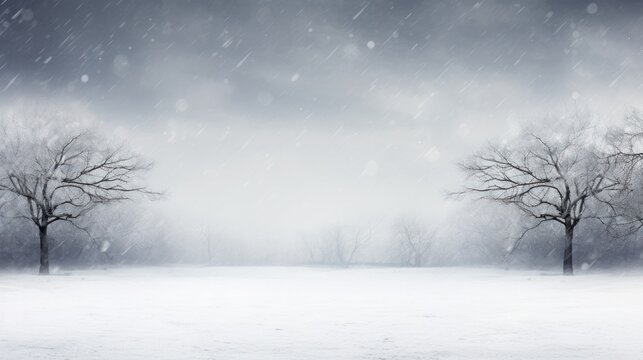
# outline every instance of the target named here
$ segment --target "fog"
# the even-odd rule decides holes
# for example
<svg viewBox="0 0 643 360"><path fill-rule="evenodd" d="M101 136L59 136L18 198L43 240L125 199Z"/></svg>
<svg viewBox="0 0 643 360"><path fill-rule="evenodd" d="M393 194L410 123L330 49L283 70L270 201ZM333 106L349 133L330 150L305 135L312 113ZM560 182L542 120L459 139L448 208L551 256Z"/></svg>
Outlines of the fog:
<svg viewBox="0 0 643 360"><path fill-rule="evenodd" d="M581 109L605 127L620 123L629 112L642 104L641 5L634 2L539 2L509 3L497 1L424 3L419 1L245 2L229 1L45 2L18 1L2 3L0 82L4 117L35 108L65 110L67 116L126 144L156 165L147 177L150 188L166 193L161 200L125 205L103 211L126 212L133 206L148 219L143 226L160 227L172 249L164 258L198 262L210 237L241 247L246 262L305 263L310 241L335 228L367 228L376 240L361 262L386 262L387 241L400 219L414 219L435 230L442 249L472 238L470 227L476 222L476 214L497 210L490 203L450 198L446 193L459 190L464 179L456 165L489 141L506 141L519 135L526 125ZM520 218L509 215L513 232L484 234L507 247L521 230ZM443 256L457 260L460 249Z"/></svg>
<svg viewBox="0 0 643 360"><path fill-rule="evenodd" d="M640 342L643 258L643 2L608 0L558 1L226 0L0 0L0 358L17 360L278 359L312 360L641 358Z"/></svg>

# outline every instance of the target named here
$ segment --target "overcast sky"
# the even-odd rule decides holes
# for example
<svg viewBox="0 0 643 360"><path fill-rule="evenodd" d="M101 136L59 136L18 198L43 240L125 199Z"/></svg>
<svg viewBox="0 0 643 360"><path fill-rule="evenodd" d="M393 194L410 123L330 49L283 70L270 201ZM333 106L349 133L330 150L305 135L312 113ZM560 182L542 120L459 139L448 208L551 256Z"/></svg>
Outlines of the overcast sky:
<svg viewBox="0 0 643 360"><path fill-rule="evenodd" d="M588 107L607 121L618 121L629 108L643 106L643 3L599 1L256 1L4 1L0 7L0 90L5 108L28 101L50 102L76 109L101 121L157 164L150 182L168 191L167 200L156 205L188 226L206 223L219 228L278 237L316 229L327 224L384 219L412 213L439 221L450 218L454 205L444 198L445 191L456 189L461 179L454 164L486 141L514 136L525 120L531 121L578 106Z"/></svg>

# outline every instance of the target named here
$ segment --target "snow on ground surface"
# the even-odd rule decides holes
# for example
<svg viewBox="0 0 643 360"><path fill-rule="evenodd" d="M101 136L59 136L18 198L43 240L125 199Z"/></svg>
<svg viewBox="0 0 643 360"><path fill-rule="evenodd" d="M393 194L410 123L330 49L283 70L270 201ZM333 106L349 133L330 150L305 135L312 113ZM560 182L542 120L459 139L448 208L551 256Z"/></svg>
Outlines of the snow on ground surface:
<svg viewBox="0 0 643 360"><path fill-rule="evenodd" d="M45 277L23 274L0 274L0 359L19 360L28 359L309 359L643 359L643 274L595 274L572 277L554 276L537 272L450 268L416 269L348 269L256 267L211 268L153 268L76 271L63 275Z"/></svg>

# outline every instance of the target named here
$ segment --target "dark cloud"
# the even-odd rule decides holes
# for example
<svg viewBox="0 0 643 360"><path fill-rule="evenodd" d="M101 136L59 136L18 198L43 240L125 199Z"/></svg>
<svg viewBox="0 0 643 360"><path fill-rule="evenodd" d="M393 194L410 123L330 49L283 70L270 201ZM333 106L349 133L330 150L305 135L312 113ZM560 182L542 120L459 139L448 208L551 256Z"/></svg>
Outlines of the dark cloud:
<svg viewBox="0 0 643 360"><path fill-rule="evenodd" d="M613 117L620 117L627 106L641 106L643 75L643 5L639 2L593 1L304 1L4 1L0 6L0 90L6 103L20 96L70 100L82 103L99 118L129 130L157 161L160 175L179 193L174 201L188 207L197 202L225 204L243 214L259 200L272 221L280 217L299 216L299 201L307 202L330 220L338 204L358 204L345 214L413 209L440 214L443 189L458 181L452 163L487 139L512 136L524 118L533 118L580 103ZM217 191L205 198L189 190L208 183ZM428 207L415 201L419 196L434 205Z"/></svg>

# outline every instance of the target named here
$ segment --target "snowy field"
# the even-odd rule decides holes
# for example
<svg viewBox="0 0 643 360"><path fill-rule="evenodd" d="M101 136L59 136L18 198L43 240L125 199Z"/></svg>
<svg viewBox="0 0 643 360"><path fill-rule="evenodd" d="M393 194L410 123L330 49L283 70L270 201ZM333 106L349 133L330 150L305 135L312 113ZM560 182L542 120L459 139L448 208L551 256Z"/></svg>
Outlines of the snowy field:
<svg viewBox="0 0 643 360"><path fill-rule="evenodd" d="M50 277L16 274L0 274L0 359L19 360L28 359L317 359L643 359L643 275L582 275L571 278L534 272L468 269L394 269L240 268L215 268L169 268L78 271Z"/></svg>

